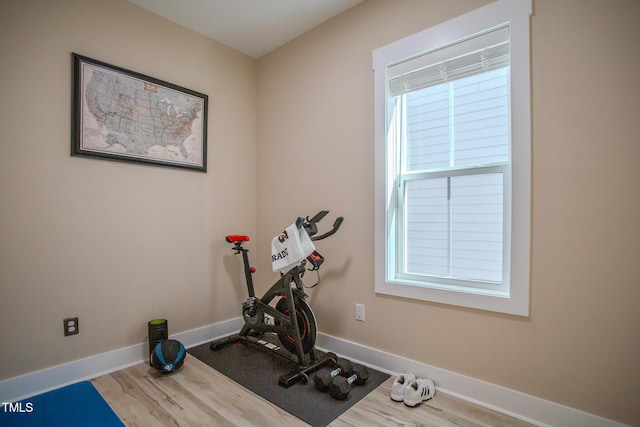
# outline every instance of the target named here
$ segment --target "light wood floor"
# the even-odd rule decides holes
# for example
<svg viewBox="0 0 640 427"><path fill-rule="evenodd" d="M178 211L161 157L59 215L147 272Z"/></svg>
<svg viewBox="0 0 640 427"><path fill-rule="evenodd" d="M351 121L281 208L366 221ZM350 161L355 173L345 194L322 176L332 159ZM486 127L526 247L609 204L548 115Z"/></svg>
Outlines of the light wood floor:
<svg viewBox="0 0 640 427"><path fill-rule="evenodd" d="M128 427L139 426L306 426L307 424L241 386L194 357L190 357L179 372L167 376L159 374L144 363L91 380L94 385ZM333 427L358 426L493 426L529 426L529 424L466 402L438 392L435 398L414 408L410 408L401 403L393 402L389 397L393 376L329 425Z"/></svg>

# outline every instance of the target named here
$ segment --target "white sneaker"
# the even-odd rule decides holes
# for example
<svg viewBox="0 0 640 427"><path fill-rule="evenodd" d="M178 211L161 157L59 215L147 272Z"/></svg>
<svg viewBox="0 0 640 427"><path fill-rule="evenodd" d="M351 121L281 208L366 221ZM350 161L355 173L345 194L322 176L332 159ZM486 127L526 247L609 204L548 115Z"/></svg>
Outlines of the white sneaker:
<svg viewBox="0 0 640 427"><path fill-rule="evenodd" d="M409 382L405 391L403 402L408 406L413 407L418 405L424 401L433 398L436 391L434 383L428 379L419 379Z"/></svg>
<svg viewBox="0 0 640 427"><path fill-rule="evenodd" d="M394 381L391 390L391 399L395 401L402 402L404 399L405 391L408 384L416 379L415 375L411 373L407 372L406 373L398 375Z"/></svg>

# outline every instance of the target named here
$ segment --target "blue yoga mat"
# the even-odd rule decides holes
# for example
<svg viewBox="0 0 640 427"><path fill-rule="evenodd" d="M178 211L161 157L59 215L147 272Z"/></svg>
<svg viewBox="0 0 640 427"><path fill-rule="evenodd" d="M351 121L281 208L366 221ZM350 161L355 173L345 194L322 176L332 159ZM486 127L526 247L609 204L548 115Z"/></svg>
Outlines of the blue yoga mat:
<svg viewBox="0 0 640 427"><path fill-rule="evenodd" d="M0 426L5 427L117 427L125 426L95 388L89 381L84 381L45 393L17 402L3 402L0 408Z"/></svg>

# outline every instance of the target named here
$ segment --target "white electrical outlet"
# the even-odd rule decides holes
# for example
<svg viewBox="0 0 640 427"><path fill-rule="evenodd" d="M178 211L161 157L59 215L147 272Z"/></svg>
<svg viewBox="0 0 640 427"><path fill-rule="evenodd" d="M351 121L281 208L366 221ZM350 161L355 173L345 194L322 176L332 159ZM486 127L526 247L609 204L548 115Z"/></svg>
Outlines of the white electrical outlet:
<svg viewBox="0 0 640 427"><path fill-rule="evenodd" d="M355 306L355 319L359 321L365 321L365 308L364 304L360 304L356 303Z"/></svg>

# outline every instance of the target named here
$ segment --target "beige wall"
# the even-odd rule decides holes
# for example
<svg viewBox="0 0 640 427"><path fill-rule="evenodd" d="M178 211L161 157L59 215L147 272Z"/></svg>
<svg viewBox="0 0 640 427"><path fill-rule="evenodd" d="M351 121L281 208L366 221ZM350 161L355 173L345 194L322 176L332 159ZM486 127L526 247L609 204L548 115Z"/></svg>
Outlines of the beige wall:
<svg viewBox="0 0 640 427"><path fill-rule="evenodd" d="M0 1L0 148L0 339L0 380L146 340L146 321L166 316L174 333L236 317L243 292L236 261L222 238L227 231L256 235L251 244L262 284L271 281L267 241L296 217L325 208L346 217L341 233L317 245L327 257L321 285L309 293L322 332L621 421L640 425L640 342L639 183L640 86L639 3L634 0L535 0L532 22L533 193L531 317L523 318L376 295L373 290L373 108L371 50L487 3L483 0L368 0L258 61L228 49L121 0ZM209 170L208 174L69 157L72 51L209 94ZM68 338L62 336L62 317L79 315L81 334ZM354 302L366 304L366 323L354 321Z"/></svg>
<svg viewBox="0 0 640 427"><path fill-rule="evenodd" d="M232 256L223 237L231 229L256 235L256 149L257 61L156 16L124 0L0 1L0 96L0 306L0 380L145 341L147 320L166 317L172 334L236 317L242 294L240 273L227 265ZM204 173L70 157L71 51L207 94L209 98L208 173ZM62 318L79 315L80 335L63 337ZM229 270L238 277L237 286L230 285Z"/></svg>
<svg viewBox="0 0 640 427"><path fill-rule="evenodd" d="M524 318L376 295L373 284L373 103L372 50L487 3L483 1L417 0L369 0L259 60L258 230L261 241L266 241L286 220L324 208L345 216L344 228L334 237L317 245L326 256L322 285L312 291L311 300L322 332L621 421L640 425L640 262L640 192L639 94L640 59L640 3L634 0L535 0L532 20L533 182L531 316ZM366 304L366 323L354 321L355 302ZM262 270L268 269L268 248L261 247L259 257Z"/></svg>

